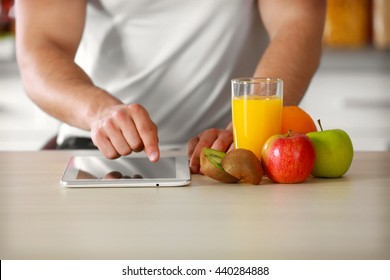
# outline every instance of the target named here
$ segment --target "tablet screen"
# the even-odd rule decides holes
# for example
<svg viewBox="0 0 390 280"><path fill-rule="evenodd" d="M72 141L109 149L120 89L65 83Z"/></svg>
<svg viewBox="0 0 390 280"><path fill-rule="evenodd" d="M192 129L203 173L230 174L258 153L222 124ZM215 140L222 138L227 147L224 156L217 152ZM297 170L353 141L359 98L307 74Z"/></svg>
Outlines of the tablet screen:
<svg viewBox="0 0 390 280"><path fill-rule="evenodd" d="M143 178L176 178L175 159L173 158L161 158L158 162L154 163L150 162L147 158L122 158L111 160L101 157L75 157L73 162L76 169L78 170L76 179L91 179L95 178L100 179L117 179L124 178L122 179Z"/></svg>

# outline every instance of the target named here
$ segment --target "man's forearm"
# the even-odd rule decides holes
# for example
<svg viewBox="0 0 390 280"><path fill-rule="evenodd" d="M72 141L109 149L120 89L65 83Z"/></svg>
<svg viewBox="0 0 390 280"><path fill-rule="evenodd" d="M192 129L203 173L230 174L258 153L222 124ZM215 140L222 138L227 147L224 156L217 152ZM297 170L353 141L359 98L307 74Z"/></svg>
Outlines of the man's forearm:
<svg viewBox="0 0 390 280"><path fill-rule="evenodd" d="M298 43L294 44L287 39L276 40L271 43L265 52L260 63L259 64L254 75L260 77L277 77L283 79L284 83L284 105L297 105L303 97L316 70L320 62L321 50L321 46L302 46ZM289 45L288 49L285 45Z"/></svg>
<svg viewBox="0 0 390 280"><path fill-rule="evenodd" d="M284 82L284 105L297 105L304 95L308 87L312 77L317 69L320 62L325 11L325 1L299 0L294 1L274 0L260 0L260 12L262 13L265 26L270 36L270 43L262 57L258 65L254 74L256 76L268 76L281 78Z"/></svg>
<svg viewBox="0 0 390 280"><path fill-rule="evenodd" d="M47 113L62 121L83 129L90 129L91 123L96 116L103 107L121 103L104 91L94 86L92 82L85 72L73 62L84 30L86 11L86 0L71 0L67 1L55 0L50 1L50 6L46 0L35 0L33 1L17 1L15 7L18 20L16 33L17 51L17 57L25 89L30 98Z"/></svg>
<svg viewBox="0 0 390 280"><path fill-rule="evenodd" d="M95 87L90 79L81 68L78 67L67 54L62 52L54 47L46 48L42 48L34 53L34 50L24 50L23 54L18 58L25 90L29 96L39 107L52 116L71 125L88 130L90 129L91 120L96 116L103 107L120 104L120 101L116 99L101 89Z"/></svg>

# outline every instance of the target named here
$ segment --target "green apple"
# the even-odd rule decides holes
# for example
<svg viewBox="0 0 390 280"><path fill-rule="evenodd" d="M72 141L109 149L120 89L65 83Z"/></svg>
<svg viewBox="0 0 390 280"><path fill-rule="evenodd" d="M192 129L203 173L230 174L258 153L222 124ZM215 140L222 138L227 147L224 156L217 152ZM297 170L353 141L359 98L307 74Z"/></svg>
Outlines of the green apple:
<svg viewBox="0 0 390 280"><path fill-rule="evenodd" d="M313 170L312 171L312 175L316 177L337 178L343 176L349 169L351 165L354 153L352 142L348 134L344 130L338 129L323 130L321 124L320 119L318 121L321 131L307 133L307 136L311 139L315 149L316 158Z"/></svg>

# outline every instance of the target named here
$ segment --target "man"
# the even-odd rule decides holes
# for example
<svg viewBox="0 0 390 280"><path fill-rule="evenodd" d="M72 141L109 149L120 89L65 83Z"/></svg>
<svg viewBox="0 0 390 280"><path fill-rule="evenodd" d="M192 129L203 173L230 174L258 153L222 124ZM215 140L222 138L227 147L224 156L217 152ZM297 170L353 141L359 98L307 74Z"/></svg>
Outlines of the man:
<svg viewBox="0 0 390 280"><path fill-rule="evenodd" d="M73 137L91 137L93 143L108 159L144 150L151 161L158 161L160 154L159 145L187 143L188 154L192 173L199 173L199 154L204 146L226 151L233 143L230 107L230 79L242 76L277 77L284 80L284 105L299 104L319 63L325 11L325 0L214 0L170 0L152 1L136 0L132 1L114 0L18 0L16 4L17 32L17 56L26 92L44 111L64 122L59 132L57 142L60 146ZM261 50L261 19L269 38L269 43L262 54Z"/></svg>

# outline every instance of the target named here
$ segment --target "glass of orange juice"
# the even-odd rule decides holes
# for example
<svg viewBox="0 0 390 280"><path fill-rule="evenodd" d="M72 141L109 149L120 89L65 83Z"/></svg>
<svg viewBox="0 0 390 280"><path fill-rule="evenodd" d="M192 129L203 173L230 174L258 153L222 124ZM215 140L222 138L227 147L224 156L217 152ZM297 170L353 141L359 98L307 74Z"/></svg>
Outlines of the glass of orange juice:
<svg viewBox="0 0 390 280"><path fill-rule="evenodd" d="M281 129L281 117L283 94L283 81L278 78L254 78L239 78L231 80L232 90L232 120L235 148L242 148L250 150L260 159L262 147L267 139L273 135L280 133Z"/></svg>

